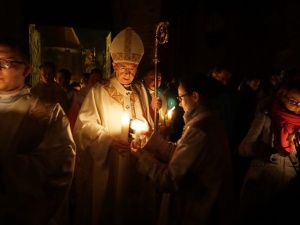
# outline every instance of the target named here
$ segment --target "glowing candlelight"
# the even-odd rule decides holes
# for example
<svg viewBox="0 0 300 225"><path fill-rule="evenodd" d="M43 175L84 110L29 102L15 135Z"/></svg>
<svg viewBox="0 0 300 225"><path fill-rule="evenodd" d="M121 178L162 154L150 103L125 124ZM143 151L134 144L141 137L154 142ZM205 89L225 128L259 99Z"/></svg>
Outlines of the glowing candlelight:
<svg viewBox="0 0 300 225"><path fill-rule="evenodd" d="M167 114L167 118L168 120L172 120L173 109L174 111L175 107L175 105L174 107L169 110L168 110Z"/></svg>
<svg viewBox="0 0 300 225"><path fill-rule="evenodd" d="M175 108L175 106L169 110L168 111L166 116L165 117L165 122L166 126L170 126L170 125L172 121L172 115Z"/></svg>
<svg viewBox="0 0 300 225"><path fill-rule="evenodd" d="M133 134L134 140L134 141L136 144L142 140L143 136L141 133L142 131L146 131L147 129L147 123L146 125L143 121L136 119L132 121L131 126L131 127L134 131L134 136Z"/></svg>
<svg viewBox="0 0 300 225"><path fill-rule="evenodd" d="M128 141L128 137L129 129L130 120L128 115L127 113L123 113L121 121L121 134L120 138L125 141Z"/></svg>

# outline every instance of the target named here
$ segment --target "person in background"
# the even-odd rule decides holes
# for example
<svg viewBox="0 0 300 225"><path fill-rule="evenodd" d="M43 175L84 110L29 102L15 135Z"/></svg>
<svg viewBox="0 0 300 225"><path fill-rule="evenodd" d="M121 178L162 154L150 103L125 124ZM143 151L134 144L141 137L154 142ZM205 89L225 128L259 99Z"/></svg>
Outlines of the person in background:
<svg viewBox="0 0 300 225"><path fill-rule="evenodd" d="M266 99L275 94L277 90L276 90L279 85L284 78L284 74L283 70L277 69L273 69L268 72L265 77L262 78L261 81L259 95L259 100L264 99Z"/></svg>
<svg viewBox="0 0 300 225"><path fill-rule="evenodd" d="M68 117L70 121L71 130L73 131L76 120L80 109L83 103L83 102L89 91L95 84L100 82L101 79L100 70L96 69L92 69L90 73L84 73L84 77L88 80L86 80L86 85L81 88L82 89L75 93L74 94L73 101L71 106L68 112Z"/></svg>
<svg viewBox="0 0 300 225"><path fill-rule="evenodd" d="M299 191L299 152L300 107L300 79L285 78L281 83L278 88L271 104L266 104L264 108L260 106L260 110L256 112L255 117L247 134L239 146L239 152L241 156L251 159L251 164L247 171L242 187L239 204L239 224L245 225L258 223L265 224L275 224L279 223L288 224L293 224L298 222L299 208L294 203L300 198Z"/></svg>
<svg viewBox="0 0 300 225"><path fill-rule="evenodd" d="M93 68L92 70L91 68L90 74L93 76L88 80L91 80L89 81L93 83L100 82L100 84L103 80L103 74L101 70L102 69L97 68Z"/></svg>
<svg viewBox="0 0 300 225"><path fill-rule="evenodd" d="M79 82L75 81L74 81L72 83L71 81L70 87L71 85L71 89L72 87L75 92L80 90L81 88L81 84Z"/></svg>
<svg viewBox="0 0 300 225"><path fill-rule="evenodd" d="M232 148L234 139L234 126L235 110L234 112L235 106L235 101L236 92L232 86L232 83L231 83L233 71L231 67L228 63L222 62L224 63L219 63L215 64L212 70L208 75L223 84L224 89L223 94L219 96L219 101L218 103L221 115L222 120L224 124L230 143L231 148Z"/></svg>
<svg viewBox="0 0 300 225"><path fill-rule="evenodd" d="M182 134L182 130L184 126L183 114L184 114L183 108L179 106L179 102L177 98L177 89L178 85L177 78L174 78L167 82L165 90L163 91L163 95L165 96L167 100L168 110L172 109L174 106L175 108L172 113L172 126L171 133L169 139L170 141L175 142L179 140Z"/></svg>
<svg viewBox="0 0 300 225"><path fill-rule="evenodd" d="M73 100L74 92L75 92L73 88L71 86L71 79L72 75L71 71L65 68L60 68L62 69L57 70L55 78L55 81L64 89L67 94L68 102L68 107L69 109L71 105Z"/></svg>
<svg viewBox="0 0 300 225"><path fill-rule="evenodd" d="M135 160L130 153L130 147L129 124L132 119L145 117L150 120L149 106L156 103L148 101L146 89L141 83L134 80L140 61L144 53L144 47L141 39L132 28L128 27L116 35L109 48L112 59L112 64L114 71L110 78L94 85L89 91L81 107L74 127L73 134L77 147L76 182L75 189L77 197L76 201L75 224L85 225L98 224L123 225L138 224L151 225L156 223L156 191L149 184L147 180L140 177L135 168Z"/></svg>
<svg viewBox="0 0 300 225"><path fill-rule="evenodd" d="M232 70L228 64L226 63L217 63L213 68L209 76L210 76L215 79L222 83L224 86L229 85L230 81L232 77Z"/></svg>
<svg viewBox="0 0 300 225"><path fill-rule="evenodd" d="M38 95L41 99L52 102L57 103L59 103L65 112L66 113L67 113L69 108L67 92L66 94L65 90L57 83L56 83L54 79L56 74L56 68L54 63L49 61L46 61L41 64L39 68L40 70L40 79L38 83L37 83L30 89L32 94Z"/></svg>
<svg viewBox="0 0 300 225"><path fill-rule="evenodd" d="M241 157L238 151L238 147L241 142L246 135L249 129L254 118L259 99L260 86L262 75L259 71L254 71L245 77L239 85L236 100L235 107L235 111L234 130L236 131L234 135L234 144L233 142L234 149L233 153L234 161L233 159L234 164L235 182L237 196L239 196L241 187L244 179L245 174L249 166L250 160L244 157Z"/></svg>
<svg viewBox="0 0 300 225"><path fill-rule="evenodd" d="M95 68L96 69L92 69L90 73L84 73L83 76L85 81L85 85L82 87L81 91L76 93L75 99L79 104L80 106L80 108L86 96L91 88L97 83L101 83L102 79L102 74L100 70Z"/></svg>
<svg viewBox="0 0 300 225"><path fill-rule="evenodd" d="M82 75L81 84L81 88L85 87L86 85L87 87L89 76L90 76L90 72L84 72Z"/></svg>
<svg viewBox="0 0 300 225"><path fill-rule="evenodd" d="M235 124L234 129L240 132L236 132L235 136L235 140L238 146L241 141L245 136L248 131L255 114L256 108L259 100L260 86L262 75L258 72L253 72L244 78L240 85L239 85L236 99L235 110Z"/></svg>
<svg viewBox="0 0 300 225"><path fill-rule="evenodd" d="M171 194L168 210L162 210L162 212L168 212L168 215L162 217L166 218L166 224L172 225L207 224L222 224L226 225L233 224L234 220L235 205L233 187L231 157L227 135L223 125L220 119L219 113L214 110L214 98L218 96L215 91L219 87L215 81L204 74L190 74L179 79L178 94L179 104L183 108L185 125L181 138L176 143L170 142L153 130L146 119L143 119L147 128L143 133L145 137L140 144L134 140L131 143L131 152L138 160L138 171L150 180L153 185L157 186L162 190Z"/></svg>
<svg viewBox="0 0 300 225"><path fill-rule="evenodd" d="M167 116L168 109L166 97L162 94L162 90L160 89L162 81L162 75L158 68L156 69L157 75L157 96L161 101L161 105L160 109L157 110L157 127L160 134L167 138L169 138L171 131L172 127L172 123L171 118L169 122ZM148 99L149 97L149 102L151 102L152 98L155 98L155 69L154 65L150 65L146 70L142 79L144 85L145 85L147 91ZM150 105L149 110L150 108L150 113L153 125L154 127L155 115L155 109L154 107Z"/></svg>
<svg viewBox="0 0 300 225"><path fill-rule="evenodd" d="M0 44L0 137L0 224L13 225L48 225L52 224L63 225L68 224L67 199L68 193L73 176L75 161L75 144L70 129L68 120L63 110L59 104L46 101L30 93L30 89L25 83L25 79L30 75L31 67L29 59L28 46L23 44L16 39L0 37Z"/></svg>

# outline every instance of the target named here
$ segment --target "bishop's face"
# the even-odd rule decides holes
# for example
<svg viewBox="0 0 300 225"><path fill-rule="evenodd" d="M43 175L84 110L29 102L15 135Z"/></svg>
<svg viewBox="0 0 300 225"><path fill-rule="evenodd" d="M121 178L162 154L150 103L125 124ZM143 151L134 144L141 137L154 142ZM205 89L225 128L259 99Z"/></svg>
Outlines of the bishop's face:
<svg viewBox="0 0 300 225"><path fill-rule="evenodd" d="M123 85L127 85L131 84L134 78L137 71L137 65L132 63L113 63L113 67L116 74L116 77L119 82Z"/></svg>

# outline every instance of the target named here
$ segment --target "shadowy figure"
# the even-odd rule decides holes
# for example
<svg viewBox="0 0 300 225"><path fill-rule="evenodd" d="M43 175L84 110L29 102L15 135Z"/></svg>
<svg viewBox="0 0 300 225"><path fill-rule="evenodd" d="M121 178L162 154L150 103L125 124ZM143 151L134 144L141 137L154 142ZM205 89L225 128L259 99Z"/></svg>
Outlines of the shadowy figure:
<svg viewBox="0 0 300 225"><path fill-rule="evenodd" d="M75 144L71 133L68 119L64 111L58 103L49 102L31 94L29 88L25 83L25 79L31 72L31 67L29 55L26 45L24 47L17 39L5 38L0 38L0 74L1 78L0 87L0 122L1 126L0 133L0 208L0 224L13 225L43 225L50 224L65 225L69 223L68 212L68 193L73 177L75 161Z"/></svg>

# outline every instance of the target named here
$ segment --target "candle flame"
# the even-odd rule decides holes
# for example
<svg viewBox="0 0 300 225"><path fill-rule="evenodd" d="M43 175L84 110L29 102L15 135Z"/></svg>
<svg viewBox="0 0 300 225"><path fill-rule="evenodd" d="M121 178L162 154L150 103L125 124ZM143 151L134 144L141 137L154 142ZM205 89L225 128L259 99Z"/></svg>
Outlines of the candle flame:
<svg viewBox="0 0 300 225"><path fill-rule="evenodd" d="M175 110L175 105L174 107L169 110L168 109L167 116L167 117L169 120L172 119L172 115L174 108Z"/></svg>
<svg viewBox="0 0 300 225"><path fill-rule="evenodd" d="M132 129L139 132L142 131L146 131L147 129L147 123L146 125L143 121L136 119L132 121L131 126Z"/></svg>

